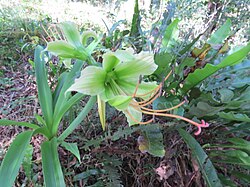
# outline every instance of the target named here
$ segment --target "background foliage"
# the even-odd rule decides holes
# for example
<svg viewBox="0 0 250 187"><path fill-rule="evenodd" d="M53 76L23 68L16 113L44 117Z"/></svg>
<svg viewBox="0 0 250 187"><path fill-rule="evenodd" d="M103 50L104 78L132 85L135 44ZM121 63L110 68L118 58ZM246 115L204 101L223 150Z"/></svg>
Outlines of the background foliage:
<svg viewBox="0 0 250 187"><path fill-rule="evenodd" d="M131 0L73 1L45 1L41 0L23 1L8 1L0 0L0 78L0 119L6 118L19 121L40 122L37 116L42 114L36 98L37 94L33 69L34 63L33 51L37 44L45 46L47 42L58 36L53 36L55 25L59 22L73 20L79 27L79 31L94 30L101 37L101 44L94 53L94 58L101 63L101 54L109 49L114 50L132 46L137 53L143 50L151 50L155 52L155 61L159 67L153 75L145 78L148 82L154 80L161 82L163 77L172 69L173 73L169 79L164 85L164 95L156 100L153 104L154 109L160 109L174 106L185 98L190 102L173 111L173 114L183 115L195 120L203 118L212 125L199 136L192 138L193 130L187 124L177 120L173 121L168 118L155 118L156 124L128 128L123 115L111 108L107 107L107 121L109 125L107 132L102 132L97 113L97 105L72 135L67 138L67 142L73 143L79 147L79 155L73 145L63 144L66 149L59 148L59 155L67 186L174 186L178 185L183 186L249 186L250 180L249 140L250 104L250 63L249 58L240 63L239 59L243 59L249 52L249 44L242 56L236 51L246 46L249 41L249 0L228 1L224 0L195 0L167 1L163 0L137 1L139 6L134 6L136 1ZM37 147L45 140L38 134L30 143L35 147L32 155L32 149L27 142L21 154L24 155L23 168L15 181L15 185L29 186L34 185L38 186L43 184L43 176L41 172L41 154ZM49 87L53 89L58 80L59 75L71 66L58 57L50 56L47 63ZM0 158L3 158L10 143L16 134L23 131L24 127L0 127ZM64 117L59 132L63 132L87 103L85 99L69 110ZM53 140L42 145L44 150L54 145ZM28 131L19 135L15 139L20 139L30 135ZM75 152L76 158L67 151ZM235 53L240 57L229 57ZM45 150L43 154L50 154ZM138 141L143 138L143 142Z"/></svg>

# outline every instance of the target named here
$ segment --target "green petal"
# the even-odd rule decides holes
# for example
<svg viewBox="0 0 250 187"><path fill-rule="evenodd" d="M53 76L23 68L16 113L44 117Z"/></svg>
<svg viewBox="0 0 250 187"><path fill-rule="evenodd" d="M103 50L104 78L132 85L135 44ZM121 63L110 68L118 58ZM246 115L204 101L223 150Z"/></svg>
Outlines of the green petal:
<svg viewBox="0 0 250 187"><path fill-rule="evenodd" d="M99 95L97 96L98 106L98 111L100 119L100 120L102 127L103 131L105 131L106 127L106 103L102 100L101 99Z"/></svg>
<svg viewBox="0 0 250 187"><path fill-rule="evenodd" d="M113 54L115 53L109 52L107 54L106 52L103 56L103 67L106 72L108 72L112 71L115 66L119 63L119 59Z"/></svg>
<svg viewBox="0 0 250 187"><path fill-rule="evenodd" d="M139 85L139 86L136 93L136 97L142 98L143 99L147 99L151 97L154 93L153 90L155 90L157 86L158 86L156 82L141 82ZM134 81L128 82L120 79L116 81L120 88L128 95L133 95L135 91L137 84L138 83Z"/></svg>
<svg viewBox="0 0 250 187"><path fill-rule="evenodd" d="M114 53L117 58L121 61L124 62L131 61L135 59L135 56L133 55L134 51L132 48L129 48L125 50L118 50L115 52Z"/></svg>
<svg viewBox="0 0 250 187"><path fill-rule="evenodd" d="M118 64L115 69L115 72L117 76L119 79L123 79L128 81L133 80L138 80L140 75L149 75L153 73L157 68L157 66L154 62L154 58L153 54L145 53L141 54L135 55L136 59Z"/></svg>
<svg viewBox="0 0 250 187"><path fill-rule="evenodd" d="M48 43L46 50L51 52L63 58L73 58L82 60L86 60L88 56L89 55L85 53L84 54L82 50L78 50L68 43L64 41L56 41Z"/></svg>
<svg viewBox="0 0 250 187"><path fill-rule="evenodd" d="M129 106L126 110L123 110L123 112L127 118L127 120L129 124L129 126L131 126L137 124L142 120L142 111L141 113L138 106L137 110L136 107ZM132 116L133 118L130 117Z"/></svg>
<svg viewBox="0 0 250 187"><path fill-rule="evenodd" d="M63 23L62 23L61 27L63 31L64 35L69 43L77 48L82 47L81 39L79 31L77 29L76 25L72 22L65 22Z"/></svg>
<svg viewBox="0 0 250 187"><path fill-rule="evenodd" d="M91 95L91 96L98 95L105 90L104 84L106 75L106 73L102 68L93 66L88 66L88 67L84 69L81 73L81 75L77 80L76 78L75 83L66 91L76 91L84 94Z"/></svg>
<svg viewBox="0 0 250 187"><path fill-rule="evenodd" d="M108 100L108 103L112 106L119 110L122 110L126 109L129 105L132 99L132 97L131 96L127 96L119 95L120 96L116 96L111 99Z"/></svg>

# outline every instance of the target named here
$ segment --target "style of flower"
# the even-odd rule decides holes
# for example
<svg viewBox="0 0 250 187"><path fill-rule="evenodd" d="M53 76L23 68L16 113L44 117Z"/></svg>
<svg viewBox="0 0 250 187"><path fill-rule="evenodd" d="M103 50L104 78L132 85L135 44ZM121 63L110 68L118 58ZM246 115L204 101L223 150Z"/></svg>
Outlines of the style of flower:
<svg viewBox="0 0 250 187"><path fill-rule="evenodd" d="M67 91L74 91L93 96L97 95L98 101L98 110L103 129L105 130L105 104L106 102L125 114L128 122L130 126L136 124L146 124L151 123L154 119L154 116L162 116L180 119L195 125L199 130L194 134L197 135L201 133L201 128L210 126L204 121L200 124L184 117L173 114L165 113L179 107L185 103L185 101L171 108L160 110L154 110L147 107L151 105L153 101L161 95L161 90L163 83L158 84L155 82L145 82L140 80L141 76L152 74L157 68L157 65L154 63L153 54L143 52L139 54L133 54L132 49L126 50L118 50L115 52L108 52L103 55L103 60L102 67L93 66L89 66L82 70L81 75ZM151 120L142 123L142 114L150 115L153 116ZM163 82L170 76L171 72L170 72Z"/></svg>

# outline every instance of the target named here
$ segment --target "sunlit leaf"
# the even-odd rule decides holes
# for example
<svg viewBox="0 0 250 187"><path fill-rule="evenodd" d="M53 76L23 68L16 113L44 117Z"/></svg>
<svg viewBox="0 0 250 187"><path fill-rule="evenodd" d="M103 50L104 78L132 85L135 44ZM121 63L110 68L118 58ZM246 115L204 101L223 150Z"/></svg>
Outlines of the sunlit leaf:
<svg viewBox="0 0 250 187"><path fill-rule="evenodd" d="M22 162L28 146L32 135L33 133L33 131L26 131L21 133L15 138L15 139L9 148L2 162L0 169L0 182L1 186L6 187L11 187L13 184L17 175Z"/></svg>

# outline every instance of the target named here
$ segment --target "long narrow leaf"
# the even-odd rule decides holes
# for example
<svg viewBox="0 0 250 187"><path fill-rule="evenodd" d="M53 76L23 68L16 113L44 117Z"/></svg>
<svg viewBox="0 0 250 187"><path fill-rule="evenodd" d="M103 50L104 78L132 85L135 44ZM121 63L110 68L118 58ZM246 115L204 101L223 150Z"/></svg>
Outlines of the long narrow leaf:
<svg viewBox="0 0 250 187"><path fill-rule="evenodd" d="M184 87L182 89L183 92L185 93L195 86L208 77L215 73L219 70L228 66L232 66L237 64L241 62L248 54L250 51L250 42L249 44L238 51L226 57L220 64L216 65L208 64L202 69L198 69L194 71L194 73L189 74L185 81Z"/></svg>
<svg viewBox="0 0 250 187"><path fill-rule="evenodd" d="M186 143L190 148L194 157L195 157L199 165L201 171L208 187L222 187L222 185L217 175L217 173L212 163L198 142L188 133L184 130L183 129L179 129L178 131L181 136Z"/></svg>
<svg viewBox="0 0 250 187"><path fill-rule="evenodd" d="M34 129L36 129L41 128L37 125L26 122L19 122L11 120L4 119L0 119L0 126L8 126L12 125L21 126L28 127Z"/></svg>
<svg viewBox="0 0 250 187"><path fill-rule="evenodd" d="M177 19L175 20L166 28L164 36L162 40L162 47L167 50L169 50L172 46L174 42L178 39L179 32L178 31L178 26L179 20Z"/></svg>
<svg viewBox="0 0 250 187"><path fill-rule="evenodd" d="M69 135L73 132L73 131L81 122L87 115L89 112L93 107L96 102L96 97L91 97L88 102L85 106L83 110L80 113L69 126L59 137L58 139L60 143L61 142Z"/></svg>
<svg viewBox="0 0 250 187"><path fill-rule="evenodd" d="M17 175L23 159L33 133L33 131L27 131L20 133L15 139L8 150L1 165L0 172L0 185L4 187L11 187L13 184Z"/></svg>
<svg viewBox="0 0 250 187"><path fill-rule="evenodd" d="M231 22L229 18L220 28L213 33L207 43L213 45L217 45L223 43L223 41L229 36L231 29L230 31L231 26Z"/></svg>
<svg viewBox="0 0 250 187"><path fill-rule="evenodd" d="M38 90L39 103L42 109L43 114L45 119L46 125L51 126L53 118L52 97L49 85L48 84L47 75L46 71L44 58L41 55L43 49L41 46L37 46L35 50L35 68L36 78Z"/></svg>
<svg viewBox="0 0 250 187"><path fill-rule="evenodd" d="M62 118L65 113L74 105L84 97L86 95L79 93L76 94L67 101L68 102L64 104L64 105L54 118L54 120L53 125L54 123L53 129L57 130L57 129Z"/></svg>
<svg viewBox="0 0 250 187"><path fill-rule="evenodd" d="M60 163L57 150L58 147L56 138L54 138L50 141L47 141L43 143L41 147L42 155L42 165L44 178L45 184L48 187L64 187L66 186L64 180L64 178Z"/></svg>

